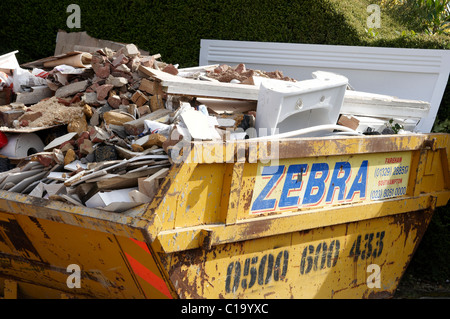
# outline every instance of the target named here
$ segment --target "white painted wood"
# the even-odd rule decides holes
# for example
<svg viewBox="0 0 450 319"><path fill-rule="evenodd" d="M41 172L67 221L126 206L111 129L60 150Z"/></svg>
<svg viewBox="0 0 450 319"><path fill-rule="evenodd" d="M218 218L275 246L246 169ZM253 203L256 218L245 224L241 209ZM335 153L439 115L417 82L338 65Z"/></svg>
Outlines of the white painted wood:
<svg viewBox="0 0 450 319"><path fill-rule="evenodd" d="M418 124L415 130L426 133L431 131L450 74L450 50L437 50L419 49L318 45L287 43L259 42L218 40L205 40L201 40L200 65L223 64L236 65L243 62L248 68L270 71L280 70L287 76L300 80L310 79L312 72L319 70L337 73L347 77L351 86L358 91L389 95L404 99L425 101L430 103L431 107L427 117Z"/></svg>
<svg viewBox="0 0 450 319"><path fill-rule="evenodd" d="M202 97L226 98L248 100L257 100L259 91L259 88L255 86L229 83L220 83L183 78L179 76L175 76L165 72L140 66L140 70L144 72L147 75L157 79L160 81L164 91L169 94L189 95Z"/></svg>
<svg viewBox="0 0 450 319"><path fill-rule="evenodd" d="M399 99L391 96L348 90L347 89L344 100L344 104L341 110L341 114L367 116L378 117L408 119L414 119L419 120L428 116L430 109L430 103L423 101Z"/></svg>

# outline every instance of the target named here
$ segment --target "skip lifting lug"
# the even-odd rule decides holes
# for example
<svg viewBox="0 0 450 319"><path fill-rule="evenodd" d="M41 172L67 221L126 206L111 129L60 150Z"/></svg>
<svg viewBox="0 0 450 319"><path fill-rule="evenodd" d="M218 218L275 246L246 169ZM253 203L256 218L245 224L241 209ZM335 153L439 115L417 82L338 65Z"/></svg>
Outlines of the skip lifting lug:
<svg viewBox="0 0 450 319"><path fill-rule="evenodd" d="M425 140L423 144L423 148L426 149L431 149L433 152L436 151L436 140L437 142L436 138L432 138L432 139Z"/></svg>

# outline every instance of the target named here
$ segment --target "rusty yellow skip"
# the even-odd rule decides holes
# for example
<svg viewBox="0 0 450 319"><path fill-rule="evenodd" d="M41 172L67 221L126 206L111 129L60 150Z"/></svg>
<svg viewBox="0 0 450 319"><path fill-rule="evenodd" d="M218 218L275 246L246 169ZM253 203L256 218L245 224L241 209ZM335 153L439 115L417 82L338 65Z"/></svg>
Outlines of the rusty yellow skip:
<svg viewBox="0 0 450 319"><path fill-rule="evenodd" d="M446 205L450 197L449 154L450 142L447 134L409 134L383 136L304 138L254 143L250 141L230 143L225 145L214 143L192 143L183 160L173 165L152 202L119 214L21 195L4 191L0 192L0 295L5 298L315 298L384 298L392 296L430 221L435 207Z"/></svg>

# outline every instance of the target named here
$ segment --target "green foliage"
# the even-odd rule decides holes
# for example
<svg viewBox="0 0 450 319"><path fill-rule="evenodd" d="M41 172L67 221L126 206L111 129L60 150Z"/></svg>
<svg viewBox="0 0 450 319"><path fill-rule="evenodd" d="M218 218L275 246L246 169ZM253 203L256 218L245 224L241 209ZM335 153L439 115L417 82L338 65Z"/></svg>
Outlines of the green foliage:
<svg viewBox="0 0 450 319"><path fill-rule="evenodd" d="M440 34L450 34L450 0L405 0L401 1L397 0L385 0L381 2L385 8L392 12L405 24L417 32L424 32L431 35Z"/></svg>
<svg viewBox="0 0 450 319"><path fill-rule="evenodd" d="M447 118L441 121L439 119L435 121L433 128L433 132L440 133L450 133L450 118Z"/></svg>
<svg viewBox="0 0 450 319"><path fill-rule="evenodd" d="M404 128L403 126L398 123L394 122L394 119L390 119L387 125L386 126L394 131L394 134L398 134L398 132Z"/></svg>
<svg viewBox="0 0 450 319"><path fill-rule="evenodd" d="M213 39L323 44L434 48L449 48L448 40L426 36L416 37L412 40L405 36L399 36L392 31L394 27L400 27L394 18L382 12L382 29L366 30L367 6L374 1L367 0L351 1L326 0L308 1L231 0L227 1L211 0L172 0L166 1L146 0L63 0L59 1L51 0L1 0L0 5L0 13L3 24L0 30L0 54L19 49L18 60L23 63L51 55L54 51L56 34L59 29L69 31L85 31L90 35L97 38L136 44L141 48L155 54L159 52L167 63L179 63L181 67L197 66L201 39ZM70 3L77 3L81 9L81 29L68 29L65 22L70 14L65 10Z"/></svg>
<svg viewBox="0 0 450 319"><path fill-rule="evenodd" d="M374 28L368 28L370 29L365 29L365 30L367 34L370 38L376 38L374 37L378 36L379 32L374 30Z"/></svg>
<svg viewBox="0 0 450 319"><path fill-rule="evenodd" d="M449 279L450 273L450 256L449 252L450 246L450 213L448 205L447 206L437 208L435 212L428 228L407 270L407 274L418 278L441 283Z"/></svg>

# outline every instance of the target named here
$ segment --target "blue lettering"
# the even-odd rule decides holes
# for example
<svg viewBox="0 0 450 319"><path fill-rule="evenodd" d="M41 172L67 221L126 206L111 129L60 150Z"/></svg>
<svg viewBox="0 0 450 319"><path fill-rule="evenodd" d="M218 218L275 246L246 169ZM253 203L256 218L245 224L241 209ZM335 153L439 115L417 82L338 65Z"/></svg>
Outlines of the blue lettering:
<svg viewBox="0 0 450 319"><path fill-rule="evenodd" d="M359 194L360 199L364 199L366 196L366 188L368 169L368 161L366 160L364 161L363 161L357 174L352 185L346 198L346 200L352 200L356 193L360 193Z"/></svg>
<svg viewBox="0 0 450 319"><path fill-rule="evenodd" d="M298 191L301 189L303 182L302 183L303 178L306 174L307 164L302 164L300 165L291 165L288 169L283 189L280 198L279 207L282 208L293 207L297 207L300 200L300 196L289 196L291 191L294 190Z"/></svg>
<svg viewBox="0 0 450 319"><path fill-rule="evenodd" d="M275 209L277 199L266 199L281 179L285 171L285 165L279 166L267 166L263 167L262 176L272 176L269 181L258 196L254 202L251 209L253 211L271 210Z"/></svg>
<svg viewBox="0 0 450 319"><path fill-rule="evenodd" d="M314 163L312 166L310 175L302 204L306 204L313 205L319 203L322 199L325 193L325 182L328 177L329 171L329 167L327 163ZM314 194L312 194L315 189L318 191Z"/></svg>
<svg viewBox="0 0 450 319"><path fill-rule="evenodd" d="M345 194L346 184L350 176L351 170L351 166L349 162L337 162L334 169L330 184L330 188L327 194L326 201L328 203L332 203L333 199L336 188L340 189L339 190L338 195L338 201L344 200ZM340 176L342 172L344 175Z"/></svg>

